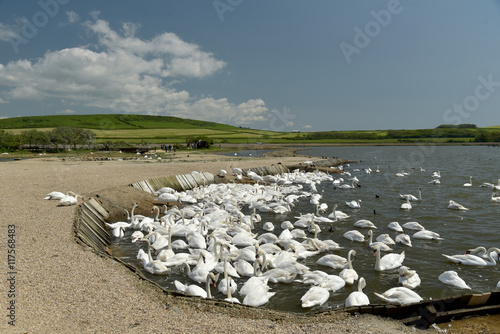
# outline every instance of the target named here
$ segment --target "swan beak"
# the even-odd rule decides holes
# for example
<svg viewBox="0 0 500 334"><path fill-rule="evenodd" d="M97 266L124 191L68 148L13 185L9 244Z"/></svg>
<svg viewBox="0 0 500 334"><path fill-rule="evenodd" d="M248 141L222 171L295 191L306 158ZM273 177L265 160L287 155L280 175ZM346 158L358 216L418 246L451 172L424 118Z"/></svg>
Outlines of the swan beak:
<svg viewBox="0 0 500 334"><path fill-rule="evenodd" d="M373 252L373 256L376 256L377 250L374 250Z"/></svg>

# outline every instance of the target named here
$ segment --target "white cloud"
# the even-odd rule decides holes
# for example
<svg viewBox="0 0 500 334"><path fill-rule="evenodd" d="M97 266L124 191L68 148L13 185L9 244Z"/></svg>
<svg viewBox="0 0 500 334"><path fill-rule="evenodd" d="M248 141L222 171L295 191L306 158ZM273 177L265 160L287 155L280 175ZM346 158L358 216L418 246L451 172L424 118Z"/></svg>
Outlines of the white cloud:
<svg viewBox="0 0 500 334"><path fill-rule="evenodd" d="M0 104L4 104L9 103L9 102L5 100L0 97Z"/></svg>
<svg viewBox="0 0 500 334"><path fill-rule="evenodd" d="M71 109L65 109L67 110L62 110L57 112L57 114L72 114L76 113L76 111Z"/></svg>
<svg viewBox="0 0 500 334"><path fill-rule="evenodd" d="M8 25L6 25L0 22L0 41L9 41L14 38L18 36L18 28Z"/></svg>
<svg viewBox="0 0 500 334"><path fill-rule="evenodd" d="M186 42L173 33L163 33L149 40L142 40L135 36L140 26L132 23L123 23L121 34L111 29L108 22L99 19L92 22L88 21L84 24L97 38L97 51L87 47L77 47L48 52L34 61L24 60L17 60L4 65L0 64L0 85L7 88L5 96L12 100L25 100L57 98L75 107L75 103L87 107L94 107L121 112L139 113L159 115L174 115L182 117L237 124L249 124L253 122L266 120L267 107L262 99L253 99L240 103L233 103L224 98L198 98L190 96L189 92L175 89L175 84L181 80L203 78L214 74L226 66L225 62L215 58L213 54L202 50L198 45Z"/></svg>
<svg viewBox="0 0 500 334"><path fill-rule="evenodd" d="M311 125L306 125L302 128L308 129L312 129L314 127Z"/></svg>
<svg viewBox="0 0 500 334"><path fill-rule="evenodd" d="M76 12L72 11L66 11L66 13L65 13L68 19L68 22L71 24L78 22L80 18L79 19L79 15Z"/></svg>

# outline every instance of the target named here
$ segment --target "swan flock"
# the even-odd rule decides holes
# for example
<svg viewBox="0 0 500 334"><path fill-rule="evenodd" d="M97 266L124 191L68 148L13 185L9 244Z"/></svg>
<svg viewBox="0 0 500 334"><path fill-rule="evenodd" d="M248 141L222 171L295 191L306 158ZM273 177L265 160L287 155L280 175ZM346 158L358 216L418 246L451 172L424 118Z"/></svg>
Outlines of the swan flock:
<svg viewBox="0 0 500 334"><path fill-rule="evenodd" d="M168 205L150 208L154 217L134 214L137 204L128 212L126 221L119 225L107 224L114 241L128 239L138 247L137 259L140 266L150 274L166 276L185 273L184 280L176 278L174 286L177 290L186 294L203 298L213 298L209 287L219 282L219 288L215 290L215 296L220 293L229 301L254 306L266 305L275 295L280 295L277 284L301 284L297 304L305 308L318 308L334 298L333 292L343 289L351 293L343 305L366 305L370 301L363 289L379 278L360 278L354 269L357 257L372 257L371 271L385 271L393 276L394 287L384 292L371 291L378 301L399 304L418 302L423 299L413 289L423 289L419 275L404 265L406 251L412 248L411 238L437 243L444 239L415 221L401 225L396 222L386 222L388 234L377 233L377 242L372 242L378 227L368 219L357 219L355 223L349 222L350 216L337 209L339 204L351 212L363 210L360 199L339 198L338 203L325 203L323 191L332 191L344 182L353 183L346 173L346 181L323 172L305 172L297 170L266 178L249 175L256 183L218 183L179 192L170 188L157 190L157 201ZM443 267L450 263L475 265L467 261L472 259L484 266L494 265L493 253L500 254L500 248L489 248L484 256L471 254L451 256L443 254ZM422 188L418 188L419 197L398 194L404 201L402 216L411 210L411 200L417 209L422 202ZM338 224L351 225L354 229L340 236L334 232ZM310 205L312 211L291 217L296 207ZM450 199L448 208L463 211L469 210ZM440 276L439 280L446 284L463 288L464 284L454 284ZM218 176L224 177L229 173L221 169ZM339 193L359 191L359 186L353 190L343 190ZM325 190L317 192L318 185L324 185ZM328 206L334 207L332 214L328 215ZM274 222L263 221L264 216L266 220L274 216ZM245 175L245 171L238 170L237 176ZM312 265L319 266L318 270L311 269ZM400 250L392 253L397 246ZM345 193L348 198L353 193ZM225 277L219 280L219 274Z"/></svg>

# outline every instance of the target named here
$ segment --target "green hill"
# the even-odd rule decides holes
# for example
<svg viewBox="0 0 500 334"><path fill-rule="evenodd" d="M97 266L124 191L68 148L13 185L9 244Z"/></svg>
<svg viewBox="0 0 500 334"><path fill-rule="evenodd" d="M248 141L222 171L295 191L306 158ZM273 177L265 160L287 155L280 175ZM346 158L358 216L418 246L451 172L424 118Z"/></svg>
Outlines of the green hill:
<svg viewBox="0 0 500 334"><path fill-rule="evenodd" d="M231 130L238 129L237 127L211 122L178 118L179 117L163 116L133 115L116 114L96 114L92 115L61 115L20 117L0 119L0 129L22 129L53 128L59 126L71 126L81 128L100 130L151 129L182 129L205 128L217 130Z"/></svg>

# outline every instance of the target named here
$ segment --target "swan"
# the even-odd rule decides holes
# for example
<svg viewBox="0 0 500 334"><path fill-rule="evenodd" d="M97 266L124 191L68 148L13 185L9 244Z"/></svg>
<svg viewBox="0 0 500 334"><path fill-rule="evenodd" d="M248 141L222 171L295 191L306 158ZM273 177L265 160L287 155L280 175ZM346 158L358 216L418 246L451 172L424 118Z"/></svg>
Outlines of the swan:
<svg viewBox="0 0 500 334"><path fill-rule="evenodd" d="M500 249L493 247L487 250L486 249L486 248L482 246L472 249L468 249L465 254L474 254L484 259L489 259L490 255L493 258L497 257L497 260L500 260Z"/></svg>
<svg viewBox="0 0 500 334"><path fill-rule="evenodd" d="M411 240L409 235L405 234L398 234L395 239L396 243L402 243L402 244L407 246L412 247L412 245Z"/></svg>
<svg viewBox="0 0 500 334"><path fill-rule="evenodd" d="M343 236L345 238L352 241L364 242L365 240L365 238L363 234L356 230L352 230L344 233Z"/></svg>
<svg viewBox="0 0 500 334"><path fill-rule="evenodd" d="M262 229L265 231L270 232L272 232L274 229L275 228L272 222L265 222L263 225Z"/></svg>
<svg viewBox="0 0 500 334"><path fill-rule="evenodd" d="M472 185L472 176L469 177L469 181L468 183L464 183L463 186L466 187L471 187Z"/></svg>
<svg viewBox="0 0 500 334"><path fill-rule="evenodd" d="M419 276L416 272L415 270L409 270L409 268L405 266L403 266L399 268L399 275L398 282L404 286L405 287L411 289L413 289L417 287L421 284L421 280Z"/></svg>
<svg viewBox="0 0 500 334"><path fill-rule="evenodd" d="M351 208L355 209L359 209L361 205L361 199L357 200L359 201L353 200L349 202L345 202L347 206L349 206Z"/></svg>
<svg viewBox="0 0 500 334"><path fill-rule="evenodd" d="M235 303L240 304L240 302L237 298L233 297L232 297L231 293L231 289L227 289L227 297L223 300L231 303ZM229 275L228 280L230 285L232 284L232 280L230 276Z"/></svg>
<svg viewBox="0 0 500 334"><path fill-rule="evenodd" d="M395 245L395 241L388 235L390 234L380 234L376 239L376 241L383 242L384 244L391 245Z"/></svg>
<svg viewBox="0 0 500 334"><path fill-rule="evenodd" d="M404 305L408 304L417 303L423 300L419 295L410 289L403 287L396 287L388 290L381 294L374 292L375 295L384 301L391 304Z"/></svg>
<svg viewBox="0 0 500 334"><path fill-rule="evenodd" d="M402 227L406 229L419 231L420 230L425 230L425 227L424 227L420 224L417 222L410 222L403 224L403 226Z"/></svg>
<svg viewBox="0 0 500 334"><path fill-rule="evenodd" d="M493 202L500 202L500 196L498 196L498 195L495 191L492 195L490 200Z"/></svg>
<svg viewBox="0 0 500 334"><path fill-rule="evenodd" d="M448 207L449 209L458 210L466 211L469 210L469 209L458 203L450 199Z"/></svg>
<svg viewBox="0 0 500 334"><path fill-rule="evenodd" d="M267 284L267 279L262 279L256 276L253 276L248 279L240 290L240 294L245 296L243 304L257 307L266 304L272 296L276 295L276 292L269 292L269 287Z"/></svg>
<svg viewBox="0 0 500 334"><path fill-rule="evenodd" d="M390 223L389 223L387 227L390 229L394 230L398 232L403 232L403 229L398 222L392 222Z"/></svg>
<svg viewBox="0 0 500 334"><path fill-rule="evenodd" d="M416 201L421 201L422 199L422 188L418 188L418 190L419 196L417 197L411 194L399 194L400 198L405 200Z"/></svg>
<svg viewBox="0 0 500 334"><path fill-rule="evenodd" d="M431 231L427 230L423 230L422 231L418 231L412 235L414 239L435 240L443 240L438 233Z"/></svg>
<svg viewBox="0 0 500 334"><path fill-rule="evenodd" d="M442 283L455 286L455 287L463 289L471 289L465 282L462 278L459 277L456 271L455 271L449 270L451 271L446 271L441 274L438 278Z"/></svg>
<svg viewBox="0 0 500 334"><path fill-rule="evenodd" d="M358 275L356 271L353 269L352 262L352 256L356 257L356 251L354 250L350 250L348 254L348 259L347 257L348 264L348 268L343 269L339 274L339 278L340 277L344 280L346 284L348 284L353 285L354 281L358 279Z"/></svg>
<svg viewBox="0 0 500 334"><path fill-rule="evenodd" d="M332 212L329 216L328 214L328 218L332 219L335 221L340 220L344 220L350 218L350 216L343 212L335 209L338 207L338 204L335 204Z"/></svg>
<svg viewBox="0 0 500 334"><path fill-rule="evenodd" d="M329 298L330 296L330 292L326 289L320 286L313 286L301 297L302 307L305 308L309 308L315 306L320 306L324 304Z"/></svg>
<svg viewBox="0 0 500 334"><path fill-rule="evenodd" d="M371 230L368 231L369 239L369 246L374 250L375 250L375 246L379 246L380 250L383 251L390 251L394 250L384 243L379 241L375 242L372 241L373 237L373 231Z"/></svg>
<svg viewBox="0 0 500 334"><path fill-rule="evenodd" d="M316 264L330 267L334 269L341 269L345 268L348 264L348 260L346 258L333 254L327 254L329 255L325 255L316 261Z"/></svg>
<svg viewBox="0 0 500 334"><path fill-rule="evenodd" d="M153 260L151 254L151 244L149 239L145 237L139 240L146 242L148 246L148 253L147 251L148 258L148 262L144 264L144 269L148 272L152 274L159 275L165 275L171 270L161 261L157 260Z"/></svg>
<svg viewBox="0 0 500 334"><path fill-rule="evenodd" d="M347 307L354 306L358 306L369 305L370 303L368 296L364 293L363 294L363 290L366 286L366 280L362 277L360 277L358 283L358 291L353 291L355 292L350 293L345 302L345 306Z"/></svg>
<svg viewBox="0 0 500 334"><path fill-rule="evenodd" d="M377 228L370 220L364 219L363 219L356 221L353 225L353 226L361 228L377 229Z"/></svg>
<svg viewBox="0 0 500 334"><path fill-rule="evenodd" d="M388 254L381 258L380 255L380 246L376 244L374 252L374 256L376 257L375 264L375 271L383 271L395 269L401 266L405 258L405 254L404 250L401 254Z"/></svg>
<svg viewBox="0 0 500 334"><path fill-rule="evenodd" d="M494 250L494 247L487 251L484 247L479 247L469 251L465 254L454 255L450 256L451 255L441 254L445 257L451 261L458 264L468 265L483 266L492 266L496 265L496 261L491 254L490 250ZM481 257L470 253L477 251L475 250L484 251L488 258L484 259Z"/></svg>
<svg viewBox="0 0 500 334"><path fill-rule="evenodd" d="M439 179L434 179L428 182L428 183L437 185L441 183Z"/></svg>
<svg viewBox="0 0 500 334"><path fill-rule="evenodd" d="M111 233L112 237L117 238L123 238L124 234L125 228L121 226L117 226L119 227L114 228Z"/></svg>
<svg viewBox="0 0 500 334"><path fill-rule="evenodd" d="M228 280L228 262L230 259L229 255L228 257L227 255L224 261L224 269L223 274L224 272L224 278L219 282L218 289L221 293L226 294L229 289L231 293L235 293L237 288L237 284L232 280ZM240 277L234 268L232 268L236 274L237 276L234 277Z"/></svg>
<svg viewBox="0 0 500 334"><path fill-rule="evenodd" d="M69 194L59 200L58 205L59 206L69 206L74 205L78 203L78 199L81 199L83 202L85 198L77 194L72 195L68 193Z"/></svg>
<svg viewBox="0 0 500 334"><path fill-rule="evenodd" d="M412 209L412 204L411 206L410 199L408 198L406 198L406 202L402 204L400 208L403 210L408 210Z"/></svg>
<svg viewBox="0 0 500 334"><path fill-rule="evenodd" d="M53 191L49 193L44 197L44 199L49 200L59 200L65 197L68 194L65 194L61 192L55 191Z"/></svg>
<svg viewBox="0 0 500 334"><path fill-rule="evenodd" d="M213 284L215 287L216 280L216 276L212 273L208 273L206 277L206 290L205 290L199 286L193 284L191 285L186 285L177 280L174 281L176 289L186 294L191 296L195 296L203 298L207 298L211 299L212 297L210 288L210 284Z"/></svg>

